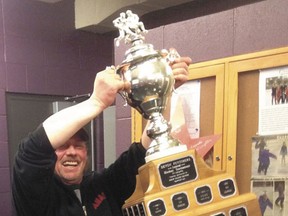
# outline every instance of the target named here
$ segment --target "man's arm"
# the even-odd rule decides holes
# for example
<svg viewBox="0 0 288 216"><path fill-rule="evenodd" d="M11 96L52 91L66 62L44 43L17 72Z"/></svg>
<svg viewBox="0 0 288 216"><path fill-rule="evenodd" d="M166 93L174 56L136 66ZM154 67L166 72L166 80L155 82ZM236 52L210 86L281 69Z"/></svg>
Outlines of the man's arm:
<svg viewBox="0 0 288 216"><path fill-rule="evenodd" d="M114 102L116 95L119 90L124 90L129 88L130 84L122 80L119 75L115 74L114 69L108 69L97 73L94 85L93 93L89 99L81 103L55 113L43 122L43 126L50 142L53 148L55 149L62 145L80 129L93 119ZM188 67L192 60L188 57L181 57L176 59L171 65L175 80L175 87L178 87L188 80ZM142 145L147 149L151 141L145 132L142 137Z"/></svg>
<svg viewBox="0 0 288 216"><path fill-rule="evenodd" d="M97 73L94 83L94 87L93 92L90 98L78 104L68 108L62 110L54 114L48 118L43 122L43 126L50 142L53 148L56 149L62 145L70 138L80 129L88 123L114 102L117 92L126 88L129 87L129 84L123 82L118 74L117 75L113 69L107 69Z"/></svg>

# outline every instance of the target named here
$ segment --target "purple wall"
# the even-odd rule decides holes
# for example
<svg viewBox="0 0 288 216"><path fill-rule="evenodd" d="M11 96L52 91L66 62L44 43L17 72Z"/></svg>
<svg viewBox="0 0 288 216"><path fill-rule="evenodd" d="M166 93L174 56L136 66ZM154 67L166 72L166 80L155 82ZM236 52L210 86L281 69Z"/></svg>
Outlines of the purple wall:
<svg viewBox="0 0 288 216"><path fill-rule="evenodd" d="M205 1L195 1L173 9L160 11L143 16L142 20L149 31L145 42L152 43L156 49L175 47L182 56L190 56L194 63L204 61L264 50L288 46L288 15L287 11L288 5L288 1L284 0L235 0L231 1L225 0L209 0ZM117 153L118 155L129 146L131 137L130 133L131 127L131 116L129 107L123 108L121 98L116 101L117 109L117 137L119 142L117 142ZM124 54L127 47L115 48L115 61L118 65L124 58ZM128 136L123 136L124 128L126 132ZM160 27L154 27L160 25Z"/></svg>
<svg viewBox="0 0 288 216"><path fill-rule="evenodd" d="M74 30L74 1L67 0L54 4L48 4L32 0L1 0L0 5L0 116L0 215L5 216L12 215L11 211L10 178L8 151L7 119L5 99L5 92L30 93L56 95L70 95L83 94L91 92L96 71L104 69L106 65L111 65L113 60L112 53L113 45L111 37L107 36L101 36L91 33Z"/></svg>
<svg viewBox="0 0 288 216"><path fill-rule="evenodd" d="M1 0L0 6L0 140L0 215L7 216L11 215L10 176L9 165L6 115L5 92L14 92L61 95L72 95L90 92L96 71L102 70L106 65L111 65L113 56L113 40L106 36L101 36L86 32L76 31L74 27L74 1L66 0L56 4L47 4L31 0ZM288 6L288 0L269 0L264 1L258 0L208 0L206 1L196 1L173 10L166 10L150 14L144 17L145 26L153 26L145 40L154 45L156 49L175 47L181 55L190 55L194 62L198 62L252 52L288 46L288 14L286 10ZM123 101L119 96L116 102L117 130L116 128L117 154L121 153L130 145L131 135L131 120L130 107L123 107ZM124 57L125 47L115 48L115 64L120 64Z"/></svg>

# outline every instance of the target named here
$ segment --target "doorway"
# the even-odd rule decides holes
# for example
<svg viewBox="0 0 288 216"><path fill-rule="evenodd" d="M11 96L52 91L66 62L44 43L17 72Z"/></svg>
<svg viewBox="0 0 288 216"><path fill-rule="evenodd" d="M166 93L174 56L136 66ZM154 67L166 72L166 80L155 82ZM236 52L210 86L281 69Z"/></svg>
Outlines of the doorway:
<svg viewBox="0 0 288 216"><path fill-rule="evenodd" d="M53 113L53 109L52 102L56 100L64 100L64 96L52 96L31 94L13 93L6 92L7 119L8 137L9 149L9 153L10 171L13 166L14 161L14 157L18 147L19 142L24 138L37 127L49 116Z"/></svg>

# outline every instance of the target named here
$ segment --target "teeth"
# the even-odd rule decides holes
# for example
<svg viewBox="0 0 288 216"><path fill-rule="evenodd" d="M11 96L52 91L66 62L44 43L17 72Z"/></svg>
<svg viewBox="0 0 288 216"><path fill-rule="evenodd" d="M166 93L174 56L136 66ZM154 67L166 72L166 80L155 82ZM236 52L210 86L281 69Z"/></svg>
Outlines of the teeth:
<svg viewBox="0 0 288 216"><path fill-rule="evenodd" d="M77 166L78 164L78 162L76 161L66 161L62 164L65 166Z"/></svg>

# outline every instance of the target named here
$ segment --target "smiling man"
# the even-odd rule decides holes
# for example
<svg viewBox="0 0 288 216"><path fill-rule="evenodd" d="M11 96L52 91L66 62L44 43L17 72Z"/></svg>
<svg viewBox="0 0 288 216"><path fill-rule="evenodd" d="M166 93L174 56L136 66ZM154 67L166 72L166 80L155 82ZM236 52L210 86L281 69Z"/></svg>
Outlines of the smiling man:
<svg viewBox="0 0 288 216"><path fill-rule="evenodd" d="M94 87L93 92L90 98L78 104L60 111L47 118L39 127L20 143L15 159L13 174L12 192L15 209L18 216L118 216L122 215L121 208L127 198L129 198L134 191L136 183L136 176L138 172L138 168L145 163L145 156L146 150L151 141L144 132L140 143L134 143L110 166L101 173L93 172L85 172L87 164L87 135L82 128L99 114L113 103L118 91L129 88L129 84L126 83L111 69L97 73L94 83ZM171 65L177 86L187 80L188 76L188 66L191 62L190 57L180 57Z"/></svg>
<svg viewBox="0 0 288 216"><path fill-rule="evenodd" d="M68 140L66 144L58 148L55 152L57 156L57 159L55 167L55 172L61 179L64 183L69 184L80 184L83 178L84 172L86 170L88 157L87 154L87 148L86 143L89 137L85 130L81 129L73 136Z"/></svg>

